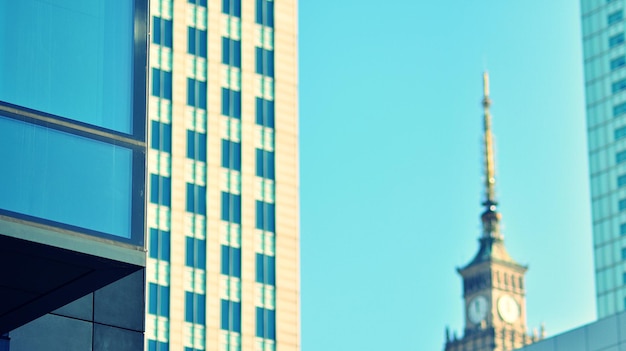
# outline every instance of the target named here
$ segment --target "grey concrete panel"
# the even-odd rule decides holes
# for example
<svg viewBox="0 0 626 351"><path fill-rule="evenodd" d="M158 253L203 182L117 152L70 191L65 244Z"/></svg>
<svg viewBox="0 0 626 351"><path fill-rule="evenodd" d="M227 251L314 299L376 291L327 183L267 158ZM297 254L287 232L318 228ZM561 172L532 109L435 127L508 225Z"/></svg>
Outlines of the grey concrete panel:
<svg viewBox="0 0 626 351"><path fill-rule="evenodd" d="M124 329L98 324L94 324L94 336L93 351L140 351L144 349L143 345L144 341L144 334L141 332Z"/></svg>
<svg viewBox="0 0 626 351"><path fill-rule="evenodd" d="M589 350L592 351L599 351L611 346L618 345L618 317L614 314L613 316L602 319L594 323L590 324L586 327L588 334L587 333Z"/></svg>
<svg viewBox="0 0 626 351"><path fill-rule="evenodd" d="M94 294L94 322L99 323L116 326L142 332L144 331L145 290L145 269L142 269L98 290Z"/></svg>
<svg viewBox="0 0 626 351"><path fill-rule="evenodd" d="M21 327L16 329L10 333L10 351L80 351L91 350L92 344L92 323L62 316L47 314Z"/></svg>
<svg viewBox="0 0 626 351"><path fill-rule="evenodd" d="M56 314L91 321L93 320L93 293L91 293L62 307L52 312L54 314Z"/></svg>
<svg viewBox="0 0 626 351"><path fill-rule="evenodd" d="M586 346L587 344L587 327L583 327L568 332L559 336L555 337L555 351L574 351L578 350L583 351L587 350Z"/></svg>

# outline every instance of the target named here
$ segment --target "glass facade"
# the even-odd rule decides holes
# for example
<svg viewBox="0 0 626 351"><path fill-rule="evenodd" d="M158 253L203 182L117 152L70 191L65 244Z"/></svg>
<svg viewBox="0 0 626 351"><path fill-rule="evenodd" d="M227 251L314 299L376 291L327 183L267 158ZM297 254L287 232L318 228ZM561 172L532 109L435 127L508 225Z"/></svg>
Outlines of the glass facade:
<svg viewBox="0 0 626 351"><path fill-rule="evenodd" d="M7 166L0 176L0 212L32 221L57 226L84 233L111 238L138 245L144 243L144 210L146 117L146 30L137 25L146 14L142 7L143 1L104 0L81 2L66 0L35 1L25 0L17 2L4 1L0 5L0 65L0 155Z"/></svg>
<svg viewBox="0 0 626 351"><path fill-rule="evenodd" d="M623 16L626 0L581 0L587 117L588 141L595 263L597 307L598 316L601 318L625 309L626 285L623 278L626 271L626 237L622 233L626 232L626 169L626 67L624 35L626 26Z"/></svg>

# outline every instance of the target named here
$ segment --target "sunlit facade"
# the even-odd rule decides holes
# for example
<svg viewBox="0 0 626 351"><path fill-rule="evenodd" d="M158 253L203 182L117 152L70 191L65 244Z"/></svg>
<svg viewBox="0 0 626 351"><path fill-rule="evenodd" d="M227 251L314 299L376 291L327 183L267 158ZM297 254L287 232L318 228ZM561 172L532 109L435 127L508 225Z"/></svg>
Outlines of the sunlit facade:
<svg viewBox="0 0 626 351"><path fill-rule="evenodd" d="M597 311L599 319L624 310L626 305L626 52L624 11L626 0L581 0L581 5L586 101L589 158L596 284Z"/></svg>
<svg viewBox="0 0 626 351"><path fill-rule="evenodd" d="M299 233L297 79L297 1L243 0L151 0L151 21L148 178L148 235L146 348L150 351L181 350L259 351L300 350L299 299Z"/></svg>

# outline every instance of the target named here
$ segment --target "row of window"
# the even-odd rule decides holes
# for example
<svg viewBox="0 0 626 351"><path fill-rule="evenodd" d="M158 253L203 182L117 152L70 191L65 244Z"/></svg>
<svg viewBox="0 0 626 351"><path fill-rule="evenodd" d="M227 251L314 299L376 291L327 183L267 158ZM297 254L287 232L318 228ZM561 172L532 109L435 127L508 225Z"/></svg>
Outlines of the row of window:
<svg viewBox="0 0 626 351"><path fill-rule="evenodd" d="M241 303L229 300L221 300L221 329L239 333L241 333ZM276 338L276 314L275 310L267 309L260 307L256 307L256 336L268 339L275 340Z"/></svg>
<svg viewBox="0 0 626 351"><path fill-rule="evenodd" d="M152 68L152 87L151 91L153 96L168 100L172 100L172 73L156 68ZM202 81L188 78L187 83L187 105L203 109L207 109L207 83ZM222 115L240 119L241 117L241 92L226 88L222 88ZM256 97L255 112L256 116L255 120L256 124L274 129L275 114L274 103L275 102ZM156 149L161 149L155 145L159 145L158 141L162 138L168 138L168 145L167 150L171 149L171 126L156 128L154 123L159 123L154 120L152 128L158 132L153 134L152 147ZM621 82L618 88L623 89ZM165 131L160 128L170 128ZM615 82L614 89L618 87ZM271 68L273 75L273 64Z"/></svg>

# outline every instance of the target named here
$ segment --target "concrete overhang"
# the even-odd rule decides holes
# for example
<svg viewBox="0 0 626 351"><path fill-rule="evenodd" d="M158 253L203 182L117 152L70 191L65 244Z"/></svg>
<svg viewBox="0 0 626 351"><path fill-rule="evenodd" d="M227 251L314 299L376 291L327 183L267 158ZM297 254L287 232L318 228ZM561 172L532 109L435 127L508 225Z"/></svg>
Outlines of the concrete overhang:
<svg viewBox="0 0 626 351"><path fill-rule="evenodd" d="M144 247L105 238L88 235L74 231L3 215L0 215L0 334L8 332L28 322L145 267L146 255Z"/></svg>

